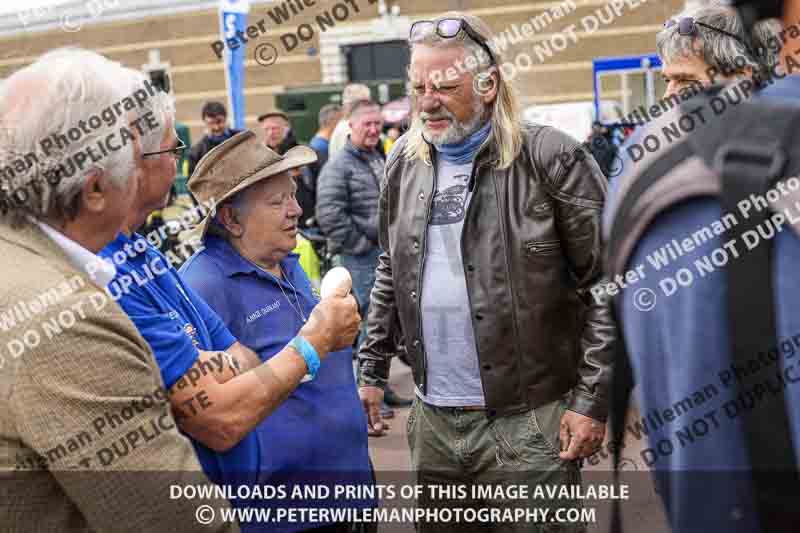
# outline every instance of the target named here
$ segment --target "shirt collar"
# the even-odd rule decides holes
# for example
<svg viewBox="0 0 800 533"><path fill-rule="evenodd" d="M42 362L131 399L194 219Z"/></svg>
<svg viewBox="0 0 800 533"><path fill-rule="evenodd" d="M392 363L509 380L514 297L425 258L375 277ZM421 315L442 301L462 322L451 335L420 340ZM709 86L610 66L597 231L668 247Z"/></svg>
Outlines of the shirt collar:
<svg viewBox="0 0 800 533"><path fill-rule="evenodd" d="M45 223L39 220L32 218L32 220L40 229L60 247L73 265L87 273L91 278L103 287L107 286L116 276L116 270L113 265L105 261L90 251Z"/></svg>
<svg viewBox="0 0 800 533"><path fill-rule="evenodd" d="M221 269L224 276L231 277L237 274L249 274L253 273L265 277L262 271L249 261L242 257L234 247L226 240L220 237L213 235L207 235L205 239L206 251L218 259L218 265ZM288 276L293 269L296 263L299 264L299 254L291 252L280 262Z"/></svg>

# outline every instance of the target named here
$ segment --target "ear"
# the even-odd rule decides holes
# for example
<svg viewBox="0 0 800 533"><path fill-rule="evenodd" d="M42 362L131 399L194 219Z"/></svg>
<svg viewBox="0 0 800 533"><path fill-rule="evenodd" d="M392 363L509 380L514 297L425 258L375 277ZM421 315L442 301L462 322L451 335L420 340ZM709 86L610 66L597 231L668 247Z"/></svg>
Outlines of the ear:
<svg viewBox="0 0 800 533"><path fill-rule="evenodd" d="M475 76L474 86L484 104L488 105L494 102L497 96L499 90L500 82L499 74L496 67L492 67L487 73L482 73Z"/></svg>
<svg viewBox="0 0 800 533"><path fill-rule="evenodd" d="M102 172L96 169L93 169L88 172L86 180L83 185L80 192L81 200L80 208L93 213L99 213L105 210L108 204L107 194L112 186L109 179L104 176Z"/></svg>
<svg viewBox="0 0 800 533"><path fill-rule="evenodd" d="M218 212L219 221L235 238L241 238L244 232L244 228L236 214L234 208L229 205L223 205Z"/></svg>

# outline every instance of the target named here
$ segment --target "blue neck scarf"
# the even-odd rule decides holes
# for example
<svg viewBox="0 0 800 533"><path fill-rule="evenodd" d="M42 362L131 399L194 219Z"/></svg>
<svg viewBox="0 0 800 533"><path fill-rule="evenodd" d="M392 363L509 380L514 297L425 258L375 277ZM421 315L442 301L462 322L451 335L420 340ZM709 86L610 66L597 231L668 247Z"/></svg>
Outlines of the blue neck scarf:
<svg viewBox="0 0 800 533"><path fill-rule="evenodd" d="M489 120L484 126L458 143L450 144L435 145L438 152L444 161L453 164L466 164L471 162L477 153L478 149L487 138L491 129L491 122Z"/></svg>

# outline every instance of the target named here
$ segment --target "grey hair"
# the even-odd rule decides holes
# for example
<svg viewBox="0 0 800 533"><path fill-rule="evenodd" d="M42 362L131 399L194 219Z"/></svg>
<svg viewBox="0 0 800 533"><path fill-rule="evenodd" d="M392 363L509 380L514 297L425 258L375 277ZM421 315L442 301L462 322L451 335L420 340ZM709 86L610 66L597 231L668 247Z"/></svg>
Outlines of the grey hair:
<svg viewBox="0 0 800 533"><path fill-rule="evenodd" d="M342 108L339 104L327 104L322 106L318 114L318 119L319 127L323 127L328 124L341 112Z"/></svg>
<svg viewBox="0 0 800 533"><path fill-rule="evenodd" d="M491 47L497 65L490 65L490 59L484 49L463 31L451 39L442 39L432 26L417 42L411 43L411 60L408 71L410 81L411 73L411 65L416 47L422 45L436 47L463 47L465 60L470 55L475 59L473 68L469 68L470 61L466 61L467 68L476 76L485 76L493 69L496 73L499 85L496 97L491 107L491 132L485 143L493 142L497 145L498 157L497 169L509 168L522 149L522 126L520 120L522 114L516 90L511 80L504 77L499 66L504 64L504 56L499 47ZM409 159L419 158L427 164L431 164L430 148L422 135L423 127L419 114L418 102L414 90L409 90L412 109L412 117L409 129L406 135L407 141L403 155ZM480 18L463 12L454 11L443 14L440 18L459 18L464 20L488 43L496 42L494 35L488 25ZM476 99L480 97L477 90L473 88Z"/></svg>
<svg viewBox="0 0 800 533"><path fill-rule="evenodd" d="M678 25L663 29L656 37L658 55L663 62L671 62L679 58L697 55L710 67L719 72L741 72L745 67L750 67L756 75L766 75L778 61L780 24L775 21L763 21L755 26L751 40L747 35L737 11L726 6L713 4L701 6L692 6L673 16L675 20L685 17L692 17L696 21L738 36L742 41L752 43L750 48L738 40L719 32L699 26L696 35L680 35Z"/></svg>
<svg viewBox="0 0 800 533"><path fill-rule="evenodd" d="M101 173L117 186L124 187L137 169L134 141L123 143L120 129L124 127L130 132L137 129L130 124L152 112L150 123L155 122L158 126L148 130L145 119L140 122L140 148L141 152L158 150L168 124L174 120L174 103L171 97L148 87L143 75L91 51L71 47L57 49L45 54L32 64L14 73L0 84L0 196L3 216L9 210L14 221L27 214L37 218L52 217L58 219L74 217L77 213L77 199L87 179L94 173ZM136 91L148 88L156 93L125 108L121 103ZM100 150L99 142L115 134L118 150ZM43 146L48 139L67 139L68 132L78 131L78 139L67 142L55 142L47 149ZM99 155L84 161L85 165L75 163L76 155L88 153ZM16 194L19 202L9 201Z"/></svg>
<svg viewBox="0 0 800 533"><path fill-rule="evenodd" d="M225 200L218 208L208 227L208 233L221 238L229 242L235 237L222 222L220 214L223 207L230 206L236 214L238 220L241 221L241 217L243 217L249 208L249 203L247 199L247 192L253 188L249 187L238 192L231 197Z"/></svg>
<svg viewBox="0 0 800 533"><path fill-rule="evenodd" d="M156 126L151 130L144 128L142 138L142 152L155 152L161 150L161 144L169 131L174 131L176 110L174 96L157 89L155 93L137 107L136 115L144 116L151 112ZM127 69L132 79L130 90L128 94L132 94L136 91L146 87L146 83L150 83L146 76L141 72L133 69Z"/></svg>
<svg viewBox="0 0 800 533"><path fill-rule="evenodd" d="M349 118L352 120L358 116L365 111L370 110L376 109L380 112L380 104L367 99L362 99L364 100L359 100L353 103L350 112Z"/></svg>

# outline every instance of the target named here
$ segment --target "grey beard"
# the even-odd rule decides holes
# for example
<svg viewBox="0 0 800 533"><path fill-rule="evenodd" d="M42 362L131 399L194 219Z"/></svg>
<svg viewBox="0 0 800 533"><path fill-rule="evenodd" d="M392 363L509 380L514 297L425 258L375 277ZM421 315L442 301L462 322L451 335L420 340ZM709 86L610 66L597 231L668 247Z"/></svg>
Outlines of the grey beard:
<svg viewBox="0 0 800 533"><path fill-rule="evenodd" d="M481 128L485 123L485 110L483 104L480 100L476 100L475 113L472 119L466 123L459 122L454 119L450 126L439 138L434 141L427 137L423 127L423 137L426 141L435 146L439 146L445 144L456 144L461 142ZM448 113L451 119L452 115Z"/></svg>

